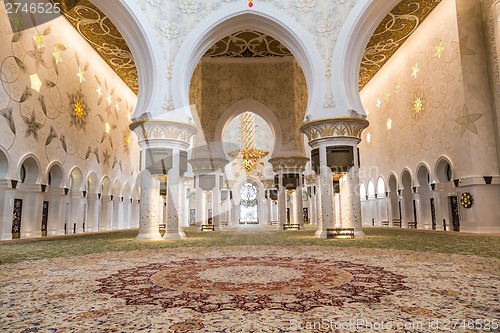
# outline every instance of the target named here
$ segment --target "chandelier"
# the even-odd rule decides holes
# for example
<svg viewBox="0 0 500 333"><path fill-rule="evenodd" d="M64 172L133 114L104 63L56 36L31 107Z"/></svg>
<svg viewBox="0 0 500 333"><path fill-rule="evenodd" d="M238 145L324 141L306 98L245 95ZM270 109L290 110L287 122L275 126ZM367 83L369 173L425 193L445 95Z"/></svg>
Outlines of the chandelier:
<svg viewBox="0 0 500 333"><path fill-rule="evenodd" d="M241 123L241 136L242 148L237 151L230 152L229 155L234 158L241 158L243 167L247 173L253 172L257 166L257 162L269 154L269 152L267 151L256 149L254 140L255 136L255 115L251 112L246 112L242 114Z"/></svg>

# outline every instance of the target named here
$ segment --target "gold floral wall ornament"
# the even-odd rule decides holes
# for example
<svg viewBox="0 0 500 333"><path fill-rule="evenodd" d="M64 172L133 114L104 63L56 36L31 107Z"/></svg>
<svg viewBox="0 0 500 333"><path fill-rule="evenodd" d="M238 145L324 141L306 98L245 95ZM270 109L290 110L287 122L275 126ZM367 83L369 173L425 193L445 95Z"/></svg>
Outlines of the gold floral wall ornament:
<svg viewBox="0 0 500 333"><path fill-rule="evenodd" d="M84 97L81 91L80 90L68 95L70 102L69 112L70 116L70 127L75 126L77 130L83 130L84 132L87 124L88 116L89 111Z"/></svg>
<svg viewBox="0 0 500 333"><path fill-rule="evenodd" d="M412 102L413 116L414 118L418 118L423 114L424 108L424 100L422 96L417 95L413 101Z"/></svg>
<svg viewBox="0 0 500 333"><path fill-rule="evenodd" d="M461 203L464 208L470 208L472 207L473 199L472 195L468 192L464 192L461 196Z"/></svg>

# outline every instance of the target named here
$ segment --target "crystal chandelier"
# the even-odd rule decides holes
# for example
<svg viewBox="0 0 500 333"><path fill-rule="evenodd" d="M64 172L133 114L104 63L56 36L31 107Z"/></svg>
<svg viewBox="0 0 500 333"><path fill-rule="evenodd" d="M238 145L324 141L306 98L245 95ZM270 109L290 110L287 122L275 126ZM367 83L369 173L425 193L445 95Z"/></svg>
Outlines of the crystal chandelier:
<svg viewBox="0 0 500 333"><path fill-rule="evenodd" d="M246 112L242 114L241 123L241 136L242 148L238 151L234 151L229 153L230 156L234 158L242 158L242 165L246 172L249 173L253 171L257 166L257 162L269 154L269 152L267 151L256 149L254 140L255 136L255 115L251 112Z"/></svg>

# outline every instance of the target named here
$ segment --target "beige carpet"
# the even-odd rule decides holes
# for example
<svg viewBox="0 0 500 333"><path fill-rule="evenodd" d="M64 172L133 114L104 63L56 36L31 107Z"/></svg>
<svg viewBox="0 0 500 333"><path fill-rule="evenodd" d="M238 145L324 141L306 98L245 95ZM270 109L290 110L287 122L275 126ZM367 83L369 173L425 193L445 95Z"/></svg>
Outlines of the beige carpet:
<svg viewBox="0 0 500 333"><path fill-rule="evenodd" d="M0 332L286 332L467 332L492 331L499 326L500 304L499 260L467 256L366 249L336 249L320 247L279 247L267 248L251 246L247 247L197 248L113 253L65 259L48 259L0 266Z"/></svg>

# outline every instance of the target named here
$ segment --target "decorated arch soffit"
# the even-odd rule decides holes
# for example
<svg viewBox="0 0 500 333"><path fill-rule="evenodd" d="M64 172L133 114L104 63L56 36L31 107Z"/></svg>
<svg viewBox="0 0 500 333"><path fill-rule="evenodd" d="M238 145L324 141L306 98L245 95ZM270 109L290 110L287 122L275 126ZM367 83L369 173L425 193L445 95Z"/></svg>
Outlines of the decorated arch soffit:
<svg viewBox="0 0 500 333"><path fill-rule="evenodd" d="M364 87L375 75L400 47L411 35L436 6L442 1L440 0L403 0L384 18L375 31L366 47L364 55L361 62L359 76L359 90L361 91Z"/></svg>
<svg viewBox="0 0 500 333"><path fill-rule="evenodd" d="M138 94L138 78L136 66L130 50L125 40L115 26L104 13L88 0L57 0L54 2L59 2L65 17L83 37L96 51L103 59L131 89L136 94Z"/></svg>
<svg viewBox="0 0 500 333"><path fill-rule="evenodd" d="M138 95L138 78L135 63L127 43L114 25L107 16L88 0L57 0L61 5L65 16L68 20L83 37L134 92ZM359 75L359 91L365 86L399 48L411 35L435 7L439 4L441 0L403 0L387 15L377 28L367 46L361 63ZM213 58L236 58L277 57L292 56L291 52L278 41L271 36L252 30L243 30L225 37L212 46L204 55Z"/></svg>

